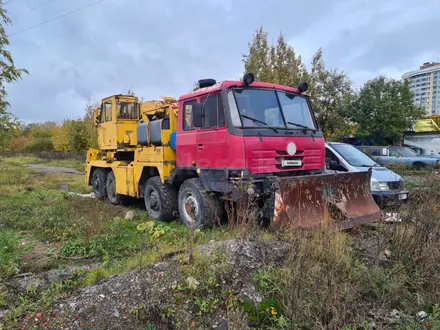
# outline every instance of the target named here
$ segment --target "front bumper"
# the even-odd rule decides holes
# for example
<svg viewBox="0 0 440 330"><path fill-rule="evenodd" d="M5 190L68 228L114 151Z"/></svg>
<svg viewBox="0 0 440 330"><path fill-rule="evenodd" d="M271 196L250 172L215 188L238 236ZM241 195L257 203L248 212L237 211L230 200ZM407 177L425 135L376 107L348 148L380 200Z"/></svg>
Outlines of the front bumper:
<svg viewBox="0 0 440 330"><path fill-rule="evenodd" d="M373 198L380 207L394 206L398 206L403 204L404 203L408 200L408 191L406 190L402 190L400 191L372 191Z"/></svg>

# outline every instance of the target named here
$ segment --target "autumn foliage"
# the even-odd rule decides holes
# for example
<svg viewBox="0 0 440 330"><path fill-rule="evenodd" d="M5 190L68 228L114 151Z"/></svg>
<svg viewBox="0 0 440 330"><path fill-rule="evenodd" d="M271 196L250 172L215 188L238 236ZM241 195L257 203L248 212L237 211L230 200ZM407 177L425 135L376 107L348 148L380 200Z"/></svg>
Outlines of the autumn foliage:
<svg viewBox="0 0 440 330"><path fill-rule="evenodd" d="M9 142L2 150L8 152L15 152L19 153L23 152L36 153L45 151L68 152L82 152L91 147L97 147L97 134L93 122L93 109L97 107L96 103L87 105L85 114L83 118L75 119L65 119L62 123L58 124L54 122L35 123L24 126L24 124L15 129Z"/></svg>

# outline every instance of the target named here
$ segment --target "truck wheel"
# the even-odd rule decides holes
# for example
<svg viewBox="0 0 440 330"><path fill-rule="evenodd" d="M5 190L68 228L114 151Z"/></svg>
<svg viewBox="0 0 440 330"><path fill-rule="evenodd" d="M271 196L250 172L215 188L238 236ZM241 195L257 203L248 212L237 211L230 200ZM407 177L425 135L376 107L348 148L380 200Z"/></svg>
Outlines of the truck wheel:
<svg viewBox="0 0 440 330"><path fill-rule="evenodd" d="M108 173L106 182L107 196L111 204L116 205L122 204L123 198L123 196L117 193L116 192L116 181L115 176L113 171L112 171Z"/></svg>
<svg viewBox="0 0 440 330"><path fill-rule="evenodd" d="M196 228L203 225L208 227L212 226L218 222L220 222L223 209L221 202L218 198L205 192L203 186L198 178L193 178L185 181L181 186L179 190L178 199L179 212L182 223L189 228Z"/></svg>
<svg viewBox="0 0 440 330"><path fill-rule="evenodd" d="M162 221L170 221L174 219L177 211L177 193L174 187L168 184L163 184L158 176L156 176L149 179L146 183L144 192L144 196L145 206L148 213L150 217Z"/></svg>
<svg viewBox="0 0 440 330"><path fill-rule="evenodd" d="M96 198L101 199L105 199L107 196L106 182L105 175L105 170L100 168L96 168L93 172L92 178L92 182L93 192Z"/></svg>

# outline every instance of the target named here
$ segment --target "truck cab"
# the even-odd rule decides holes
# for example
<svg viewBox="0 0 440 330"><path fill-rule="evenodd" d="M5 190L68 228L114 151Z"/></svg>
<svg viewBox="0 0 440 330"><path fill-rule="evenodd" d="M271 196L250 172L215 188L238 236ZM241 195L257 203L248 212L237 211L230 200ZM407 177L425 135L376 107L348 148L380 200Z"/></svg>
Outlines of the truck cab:
<svg viewBox="0 0 440 330"><path fill-rule="evenodd" d="M269 175L302 175L322 172L324 163L324 142L323 135L311 110L309 98L300 87L296 88L260 82L246 84L245 78L244 81L226 81L219 83L212 80L204 80L191 92L179 98L179 118L176 143L177 147L177 171L185 169L196 169L214 191L222 191L229 177L240 175L245 177L252 176L254 181Z"/></svg>
<svg viewBox="0 0 440 330"><path fill-rule="evenodd" d="M95 114L95 123L97 128L98 138L98 142L101 150L112 151L119 149L133 148L137 145L136 129L139 119L139 109L138 98L134 96L124 95L113 95L102 100L101 106Z"/></svg>

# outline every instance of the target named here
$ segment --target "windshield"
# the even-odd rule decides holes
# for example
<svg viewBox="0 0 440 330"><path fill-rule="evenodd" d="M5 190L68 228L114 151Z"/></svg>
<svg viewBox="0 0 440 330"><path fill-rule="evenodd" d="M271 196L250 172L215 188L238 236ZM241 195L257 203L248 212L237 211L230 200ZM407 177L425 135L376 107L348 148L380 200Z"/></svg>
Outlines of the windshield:
<svg viewBox="0 0 440 330"><path fill-rule="evenodd" d="M408 148L402 148L398 150L400 154L404 157L410 157L417 156L417 153L416 153L412 150Z"/></svg>
<svg viewBox="0 0 440 330"><path fill-rule="evenodd" d="M330 144L349 164L353 166L367 167L374 166L380 166L365 154L356 148L350 145L338 144Z"/></svg>
<svg viewBox="0 0 440 330"><path fill-rule="evenodd" d="M293 93L264 89L237 88L228 94L234 126L253 127L261 127L265 124L271 127L295 129L308 129L317 130L312 118L306 98Z"/></svg>
<svg viewBox="0 0 440 330"><path fill-rule="evenodd" d="M117 104L117 111L116 111L118 120L119 119L124 119L133 120L138 119L138 108L136 103L132 102L123 102L117 101L116 106Z"/></svg>

